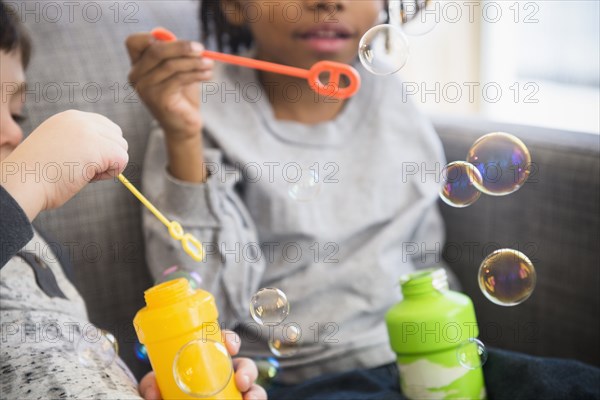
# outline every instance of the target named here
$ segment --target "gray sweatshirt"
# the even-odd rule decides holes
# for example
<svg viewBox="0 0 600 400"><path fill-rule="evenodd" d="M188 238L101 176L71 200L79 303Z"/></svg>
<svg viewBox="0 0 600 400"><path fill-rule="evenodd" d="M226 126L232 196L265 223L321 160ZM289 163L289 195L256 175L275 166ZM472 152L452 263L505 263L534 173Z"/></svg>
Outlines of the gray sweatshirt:
<svg viewBox="0 0 600 400"><path fill-rule="evenodd" d="M0 356L0 399L140 399L135 378L121 359L117 357L111 364L107 365L87 356L81 363L80 357L86 354L84 350L90 346L100 346L100 332L88 319L83 299L65 275L55 252L56 243L49 244L35 230L33 237L21 250L32 256L44 274L38 277L32 268L22 257L14 256L0 270L0 316L2 337ZM47 293L42 288L54 281L56 293ZM81 340L87 341L88 346L82 346ZM40 285L42 281L47 285Z"/></svg>
<svg viewBox="0 0 600 400"><path fill-rule="evenodd" d="M402 84L397 76L377 77L358 67L363 80L359 93L348 101L335 120L310 126L295 122L275 120L265 88L261 88L255 71L231 66L217 65L213 82L203 84L201 111L204 119L205 159L211 175L205 184L191 184L179 181L168 174L163 132L157 127L151 134L144 165L143 190L159 209L203 242L207 255L203 262L194 262L169 235L166 228L147 211L144 215L147 260L155 278L172 265L200 272L204 288L216 296L222 324L241 333L243 356L269 356L268 339L278 336L278 330L260 326L252 321L249 312L250 297L261 287L275 287L285 291L292 311L279 328L296 326L301 332L299 351L291 357L281 359L282 372L278 375L283 382L294 383L325 373L378 366L394 361L383 317L389 307L400 300L399 277L418 268L439 264L444 228L436 205L440 171L444 164L443 148L430 123L403 97ZM292 102L298 88L291 85L286 90ZM302 198L298 201L289 191L299 190ZM308 191L301 185L311 174Z"/></svg>

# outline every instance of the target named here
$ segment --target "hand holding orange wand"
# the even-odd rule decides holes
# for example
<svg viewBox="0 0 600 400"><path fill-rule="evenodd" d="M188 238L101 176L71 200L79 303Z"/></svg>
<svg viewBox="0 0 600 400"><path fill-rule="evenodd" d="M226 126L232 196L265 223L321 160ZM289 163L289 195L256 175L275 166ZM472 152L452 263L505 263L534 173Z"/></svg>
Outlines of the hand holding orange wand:
<svg viewBox="0 0 600 400"><path fill-rule="evenodd" d="M307 80L311 89L320 95L342 99L346 99L356 94L360 87L360 76L354 68L346 64L330 61L321 61L316 63L309 70L238 56L213 51L205 50L200 55L204 57L218 61L280 74L292 76ZM173 41L177 40L176 36L171 32L163 28L155 28L151 33L155 39L165 41ZM318 78L324 73L329 73L329 81L326 85ZM347 86L341 87L340 82L343 75L349 80Z"/></svg>

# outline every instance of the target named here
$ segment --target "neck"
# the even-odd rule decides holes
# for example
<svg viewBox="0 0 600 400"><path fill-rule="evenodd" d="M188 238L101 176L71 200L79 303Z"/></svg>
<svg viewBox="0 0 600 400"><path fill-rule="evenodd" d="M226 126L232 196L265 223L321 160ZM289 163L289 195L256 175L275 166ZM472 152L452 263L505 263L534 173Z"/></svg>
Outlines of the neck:
<svg viewBox="0 0 600 400"><path fill-rule="evenodd" d="M296 78L288 76L261 71L258 75L273 108L276 119L281 120L289 120L307 124L315 124L332 120L340 113L344 105L344 100L319 95L310 88L306 80Z"/></svg>

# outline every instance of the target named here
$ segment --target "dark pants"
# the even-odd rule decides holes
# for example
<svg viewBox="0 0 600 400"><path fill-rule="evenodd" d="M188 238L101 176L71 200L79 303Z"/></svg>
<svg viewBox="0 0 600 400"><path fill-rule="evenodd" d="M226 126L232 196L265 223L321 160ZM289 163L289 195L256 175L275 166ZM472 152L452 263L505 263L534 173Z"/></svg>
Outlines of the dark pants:
<svg viewBox="0 0 600 400"><path fill-rule="evenodd" d="M534 357L518 353L495 349L489 349L489 357L483 368L487 392L489 400L505 399L509 400L558 399L600 399L600 369L576 361ZM362 399L390 399L401 400L405 399L399 388L398 370L395 364L389 364L381 367L364 370L356 370L318 377L298 385L290 386L275 383L269 390L269 399L281 400L294 399L334 399L339 400Z"/></svg>

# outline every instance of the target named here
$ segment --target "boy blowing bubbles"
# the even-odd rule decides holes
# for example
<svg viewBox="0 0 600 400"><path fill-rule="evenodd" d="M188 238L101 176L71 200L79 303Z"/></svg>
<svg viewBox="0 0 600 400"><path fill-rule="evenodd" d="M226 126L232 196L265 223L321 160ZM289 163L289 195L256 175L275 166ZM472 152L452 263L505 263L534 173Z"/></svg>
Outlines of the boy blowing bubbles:
<svg viewBox="0 0 600 400"><path fill-rule="evenodd" d="M33 265L28 269L23 265L30 243L43 240L30 224L41 211L60 207L91 181L110 179L123 171L128 161L128 146L118 125L98 114L69 110L50 117L36 129L23 142L23 133L18 123L23 117L25 82L25 72L30 56L30 41L15 17L8 12L0 0L0 81L1 85L0 122L0 167L2 172L0 191L0 236L2 243L0 255L0 279L3 289L0 294L0 308L3 324L16 325L18 321L35 325L50 320L66 324L89 325L83 300L65 276L61 267L39 255L56 286L49 294L48 287L36 282L49 278ZM98 370L78 368L73 348L46 341L32 343L19 341L20 335L7 335L3 345L2 363L5 374L0 385L0 398L48 397L56 394L47 391L59 386L66 396L96 397L99 392L118 398L133 398L160 399L160 393L153 372L147 374L138 385L130 379L127 367L119 360L103 375ZM236 358L234 362L236 384L246 400L266 397L264 390L253 383L258 375L255 364L250 359ZM28 381L29 385L13 385L18 375L32 376L35 360L55 368L56 374L37 374ZM236 355L240 346L239 337L229 331L224 337L229 354ZM40 171L51 171L46 175Z"/></svg>

